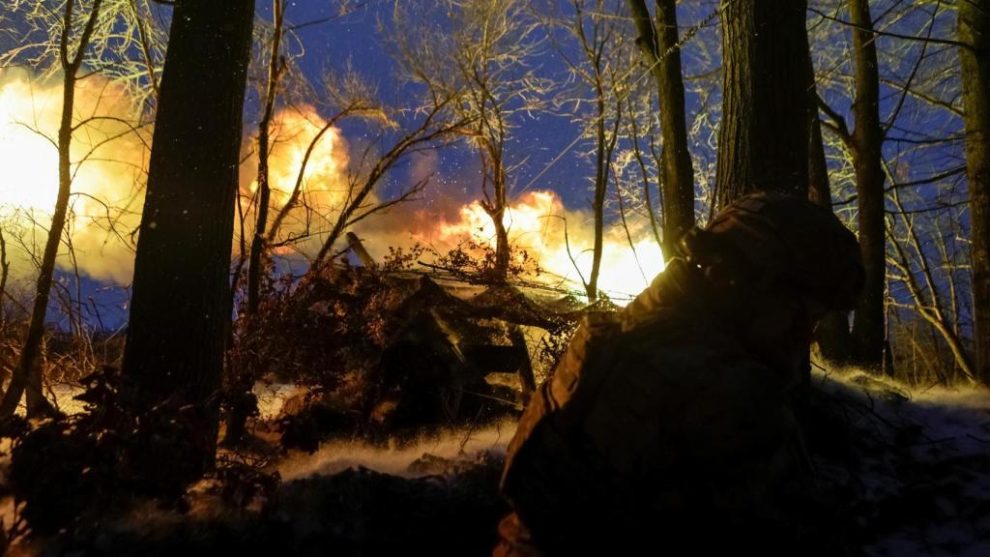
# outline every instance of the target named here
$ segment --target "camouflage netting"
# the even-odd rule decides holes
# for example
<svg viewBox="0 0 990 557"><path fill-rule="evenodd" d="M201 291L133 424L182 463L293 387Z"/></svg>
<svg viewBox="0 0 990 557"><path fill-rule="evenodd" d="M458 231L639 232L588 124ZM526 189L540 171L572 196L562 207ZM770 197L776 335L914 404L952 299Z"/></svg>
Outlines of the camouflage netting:
<svg viewBox="0 0 990 557"><path fill-rule="evenodd" d="M247 392L257 379L309 386L310 392L289 405L290 413L282 418L287 445L311 449L324 436L344 433L377 436L430 425L453 425L485 422L518 409L520 390L527 392L559 354L583 308L565 299L539 303L512 286L478 287L455 281L440 282L421 274L388 272L364 267L335 267L324 273L308 275L272 288L255 319L239 319L231 359L230 393Z"/></svg>

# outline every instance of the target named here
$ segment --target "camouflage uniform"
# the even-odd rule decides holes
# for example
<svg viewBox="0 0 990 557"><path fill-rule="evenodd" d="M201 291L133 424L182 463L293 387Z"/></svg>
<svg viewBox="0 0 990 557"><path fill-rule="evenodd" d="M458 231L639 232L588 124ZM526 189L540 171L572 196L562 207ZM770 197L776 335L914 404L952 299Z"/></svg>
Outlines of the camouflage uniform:
<svg viewBox="0 0 990 557"><path fill-rule="evenodd" d="M807 477L798 425L791 410L790 396L806 372L804 360L771 358L747 345L745 300L707 273L706 265L696 257L702 250L688 246L689 258L672 260L666 270L620 314L590 315L579 329L551 378L534 393L510 445L501 486L516 511L500 524L501 541L495 555L564 555L609 553L646 547L649 554L661 549L703 552L745 547L784 551L789 542L787 500L800 491Z"/></svg>

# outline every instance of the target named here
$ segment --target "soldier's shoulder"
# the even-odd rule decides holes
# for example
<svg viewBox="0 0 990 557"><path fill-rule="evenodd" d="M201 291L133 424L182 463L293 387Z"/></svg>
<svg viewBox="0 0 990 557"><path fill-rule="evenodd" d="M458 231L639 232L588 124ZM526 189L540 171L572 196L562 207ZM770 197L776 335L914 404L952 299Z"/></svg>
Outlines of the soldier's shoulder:
<svg viewBox="0 0 990 557"><path fill-rule="evenodd" d="M584 330L589 336L600 336L610 334L614 334L621 325L621 318L619 312L598 311L585 313L580 322L579 328Z"/></svg>

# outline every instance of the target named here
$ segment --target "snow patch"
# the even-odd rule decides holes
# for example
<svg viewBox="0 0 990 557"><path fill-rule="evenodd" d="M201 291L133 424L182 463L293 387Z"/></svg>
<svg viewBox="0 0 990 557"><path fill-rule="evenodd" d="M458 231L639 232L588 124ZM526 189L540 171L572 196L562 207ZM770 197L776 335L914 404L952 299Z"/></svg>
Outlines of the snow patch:
<svg viewBox="0 0 990 557"><path fill-rule="evenodd" d="M516 425L514 421L506 421L483 429L473 430L444 431L432 434L424 434L417 439L406 443L391 441L388 446L381 446L362 441L335 441L322 444L316 452L312 454L298 452L292 453L277 465L277 470L285 482L319 476L332 475L351 468L364 468L401 477L412 478L430 475L429 471L410 466L425 455L450 460L470 458L485 452L503 454L515 431Z"/></svg>

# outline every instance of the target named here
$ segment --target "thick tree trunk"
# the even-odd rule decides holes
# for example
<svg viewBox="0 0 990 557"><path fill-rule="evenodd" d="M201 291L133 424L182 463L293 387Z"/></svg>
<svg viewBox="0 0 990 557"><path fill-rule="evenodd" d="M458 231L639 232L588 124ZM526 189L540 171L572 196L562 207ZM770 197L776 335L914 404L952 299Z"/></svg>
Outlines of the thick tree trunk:
<svg viewBox="0 0 990 557"><path fill-rule="evenodd" d="M849 0L850 19L852 24L856 93L852 108L856 124L851 139L853 146L852 152L858 198L859 238L865 272L864 289L855 311L852 335L855 362L867 368L878 370L882 365L885 334L884 301L886 273L885 250L886 244L884 210L884 175L881 162L883 137L879 116L879 77L875 36L867 0Z"/></svg>
<svg viewBox="0 0 990 557"><path fill-rule="evenodd" d="M723 112L720 126L714 208L718 211L740 196L756 191L776 191L803 197L809 197L809 153L810 141L808 95L810 55L806 27L807 0L722 0L723 72ZM810 381L810 348L804 355L802 386L797 400L803 403Z"/></svg>
<svg viewBox="0 0 990 557"><path fill-rule="evenodd" d="M694 226L694 195L693 166L688 146L685 104L675 0L657 0L655 32L644 0L627 0L639 33L637 42L643 54L644 62L651 68L657 85L662 142L661 195L662 218L663 226L662 246L664 257L668 259L676 254L676 243L682 234Z"/></svg>
<svg viewBox="0 0 990 557"><path fill-rule="evenodd" d="M228 0L224 2L176 0L154 134L146 196L136 258L132 300L123 370L136 387L135 410L145 412L163 403L192 409L183 427L201 460L183 467L204 470L213 464L218 424L217 396L224 362L226 313L229 309L229 272L242 126L242 114L254 8L254 0Z"/></svg>
<svg viewBox="0 0 990 557"><path fill-rule="evenodd" d="M808 49L805 15L807 0L723 0L722 22L723 36L723 111L719 134L715 208L721 208L739 196L752 191L780 191L802 196L808 195L808 129L806 80Z"/></svg>
<svg viewBox="0 0 990 557"><path fill-rule="evenodd" d="M829 178L820 120L817 88L813 64L809 55L808 62L808 86L807 91L809 134L809 197L811 201L825 208L832 209L832 201ZM851 338L849 324L849 316L847 312L836 311L828 314L819 322L815 335L821 357L828 362L835 364L847 363L849 359Z"/></svg>
<svg viewBox="0 0 990 557"><path fill-rule="evenodd" d="M961 0L959 4L959 41L965 45L960 50L963 90L966 156L972 232L971 245L973 276L972 286L973 292L975 356L976 377L985 384L990 385L990 0Z"/></svg>

